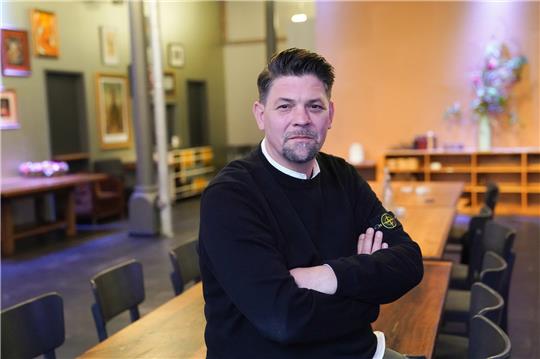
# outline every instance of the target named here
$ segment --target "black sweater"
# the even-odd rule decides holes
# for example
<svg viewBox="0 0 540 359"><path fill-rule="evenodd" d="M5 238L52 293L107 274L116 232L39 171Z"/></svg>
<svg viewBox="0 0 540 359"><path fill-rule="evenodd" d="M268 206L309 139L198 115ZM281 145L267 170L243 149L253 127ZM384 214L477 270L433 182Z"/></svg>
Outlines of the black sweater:
<svg viewBox="0 0 540 359"><path fill-rule="evenodd" d="M317 157L321 172L315 178L307 180L295 179L277 170L265 159L260 147L246 158L229 163L209 185L202 197L200 233L200 261L205 302L207 358L240 358L309 359L372 358L376 348L376 341L370 323L377 319L380 304L394 301L420 282L423 272L420 249L400 227L384 230L384 240L390 247L370 255L356 255L358 236L378 222L385 210L367 183L358 176L354 168L341 159L320 152ZM298 288L288 270L293 268L319 265L325 263L332 267L338 279L337 291L333 296Z"/></svg>

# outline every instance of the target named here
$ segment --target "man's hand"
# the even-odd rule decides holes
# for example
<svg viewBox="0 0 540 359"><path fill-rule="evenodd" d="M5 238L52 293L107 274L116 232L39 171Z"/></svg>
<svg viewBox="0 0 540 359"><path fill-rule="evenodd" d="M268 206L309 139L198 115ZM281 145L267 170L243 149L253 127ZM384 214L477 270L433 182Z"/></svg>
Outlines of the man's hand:
<svg viewBox="0 0 540 359"><path fill-rule="evenodd" d="M332 268L327 265L322 265L313 267L297 268L291 269L290 272L299 288L311 289L326 294L335 294L337 287L337 278Z"/></svg>
<svg viewBox="0 0 540 359"><path fill-rule="evenodd" d="M383 237L383 233L380 231L375 232L373 228L368 228L365 234L361 234L358 241L357 248L357 254L372 254L379 250L388 248L388 244L383 242L382 243Z"/></svg>

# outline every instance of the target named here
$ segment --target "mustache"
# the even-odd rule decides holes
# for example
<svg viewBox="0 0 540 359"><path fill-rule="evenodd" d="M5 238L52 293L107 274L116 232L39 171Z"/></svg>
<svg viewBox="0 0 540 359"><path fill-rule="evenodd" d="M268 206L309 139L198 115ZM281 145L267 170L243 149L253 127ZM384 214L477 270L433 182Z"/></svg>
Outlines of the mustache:
<svg viewBox="0 0 540 359"><path fill-rule="evenodd" d="M317 132L311 130L305 129L301 130L299 130L291 132L287 132L284 137L284 141L286 141L294 137L307 137L313 139L317 139L318 135Z"/></svg>

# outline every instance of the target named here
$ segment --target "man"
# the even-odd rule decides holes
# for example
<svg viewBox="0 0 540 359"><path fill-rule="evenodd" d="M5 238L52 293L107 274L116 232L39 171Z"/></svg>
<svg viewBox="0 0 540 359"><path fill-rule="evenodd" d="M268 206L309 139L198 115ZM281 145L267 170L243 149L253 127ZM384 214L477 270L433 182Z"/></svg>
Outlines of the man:
<svg viewBox="0 0 540 359"><path fill-rule="evenodd" d="M206 189L201 202L200 260L203 283L207 324L205 334L208 358L295 358L389 358L402 356L385 348L383 333L373 333L370 325L378 316L380 304L394 301L420 282L423 272L420 249L404 231L393 215L385 210L370 188L344 160L319 152L333 119L334 104L330 101L334 75L332 66L322 57L306 50L290 49L275 55L258 79L259 99L252 108L258 127L266 134L259 147L244 159L230 162Z"/></svg>

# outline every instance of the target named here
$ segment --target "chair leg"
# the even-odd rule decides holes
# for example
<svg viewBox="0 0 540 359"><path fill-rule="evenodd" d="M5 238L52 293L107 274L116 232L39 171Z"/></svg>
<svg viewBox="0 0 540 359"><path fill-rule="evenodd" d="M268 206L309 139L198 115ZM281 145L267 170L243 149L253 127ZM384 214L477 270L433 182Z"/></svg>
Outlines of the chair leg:
<svg viewBox="0 0 540 359"><path fill-rule="evenodd" d="M140 317L140 316L139 312L138 307L135 307L130 309L130 313L131 321L133 322L139 319Z"/></svg>
<svg viewBox="0 0 540 359"><path fill-rule="evenodd" d="M55 352L54 350L50 350L52 351L43 354L44 358L47 359L56 359Z"/></svg>
<svg viewBox="0 0 540 359"><path fill-rule="evenodd" d="M96 303L94 303L91 308L95 323L98 336L100 342L108 338L108 334L106 328L105 321L104 321L100 311L99 308Z"/></svg>

